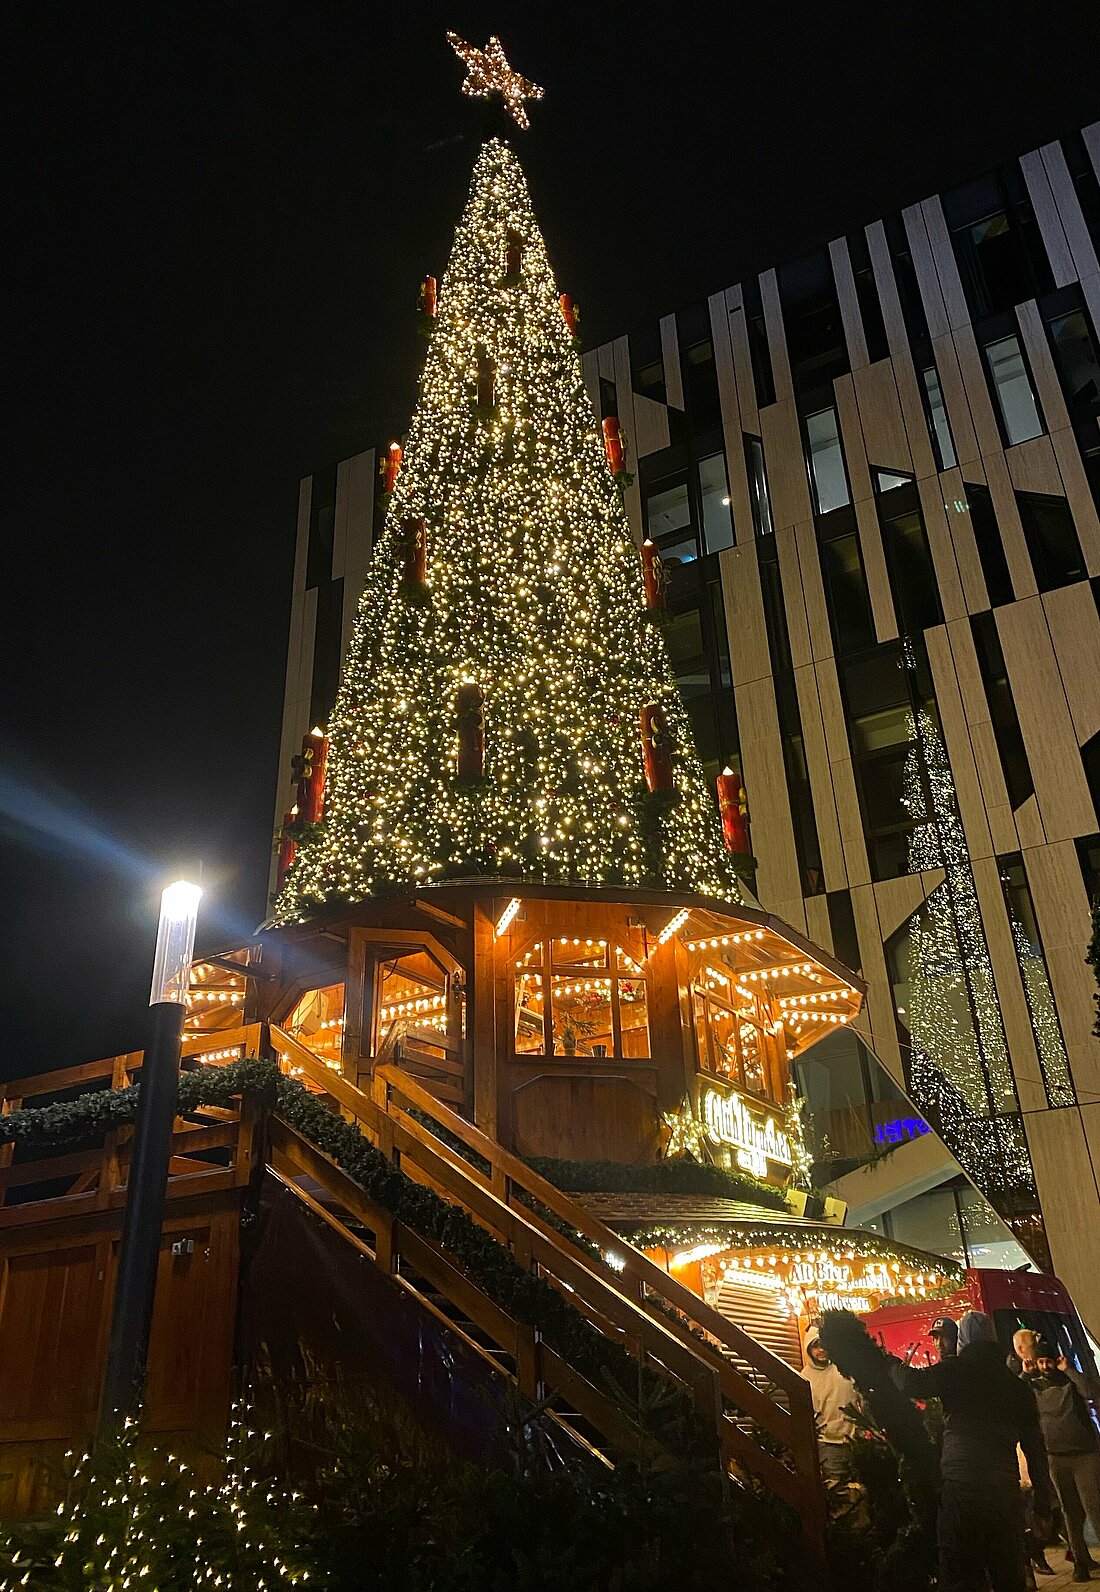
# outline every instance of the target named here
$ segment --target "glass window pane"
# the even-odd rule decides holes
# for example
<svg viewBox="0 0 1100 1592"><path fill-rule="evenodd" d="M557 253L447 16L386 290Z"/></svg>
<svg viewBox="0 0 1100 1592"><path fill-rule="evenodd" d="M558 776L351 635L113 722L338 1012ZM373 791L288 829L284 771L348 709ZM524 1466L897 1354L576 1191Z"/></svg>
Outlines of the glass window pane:
<svg viewBox="0 0 1100 1592"><path fill-rule="evenodd" d="M563 977L555 975L552 980L552 1006L554 1055L598 1057L612 1055L614 1051L611 1006L611 979L605 976L583 976Z"/></svg>
<svg viewBox="0 0 1100 1592"><path fill-rule="evenodd" d="M890 1210L894 1240L954 1260L965 1266L966 1259L954 1193L948 1189L934 1189L903 1202Z"/></svg>
<svg viewBox="0 0 1100 1592"><path fill-rule="evenodd" d="M1015 1269L1030 1263L1031 1259L983 1195L969 1184L964 1184L957 1191L970 1267L982 1268Z"/></svg>
<svg viewBox="0 0 1100 1592"><path fill-rule="evenodd" d="M545 1049L543 1012L544 1006L543 977L541 973L526 969L519 969L515 975L515 1048L517 1054L543 1054Z"/></svg>
<svg viewBox="0 0 1100 1592"><path fill-rule="evenodd" d="M687 484L683 482L656 491L648 495L646 502L648 535L655 541L671 532L685 528L691 524L690 505Z"/></svg>
<svg viewBox="0 0 1100 1592"><path fill-rule="evenodd" d="M1055 1005L1027 878L1021 857L1017 854L999 859L1001 881L1048 1101L1051 1107L1076 1104L1076 1099L1059 1019Z"/></svg>
<svg viewBox="0 0 1100 1592"><path fill-rule="evenodd" d="M757 536L773 535L774 528L762 441L754 437L746 437L746 448L750 493L754 518L754 525Z"/></svg>
<svg viewBox="0 0 1100 1592"><path fill-rule="evenodd" d="M340 1070L344 1021L344 1005L345 985L340 983L304 992L285 1024L288 1033L335 1070Z"/></svg>
<svg viewBox="0 0 1100 1592"><path fill-rule="evenodd" d="M1069 403L1096 404L1100 399L1100 365L1086 317L1080 309L1054 318L1048 324L1056 358L1063 381Z"/></svg>
<svg viewBox="0 0 1100 1592"><path fill-rule="evenodd" d="M876 637L857 534L853 533L821 542L821 555L837 647L843 653L874 644Z"/></svg>
<svg viewBox="0 0 1100 1592"><path fill-rule="evenodd" d="M645 979L619 979L618 984L619 1012L623 1057L648 1057L650 1053L647 1006L647 993Z"/></svg>
<svg viewBox="0 0 1100 1592"><path fill-rule="evenodd" d="M913 478L910 476L897 474L886 470L878 470L875 472L877 489L880 494L889 492L912 484Z"/></svg>
<svg viewBox="0 0 1100 1592"><path fill-rule="evenodd" d="M446 976L426 951L414 951L385 963L380 969L379 990L379 1040L384 1039L394 1025L404 1025L417 1031L432 1030L446 1031Z"/></svg>
<svg viewBox="0 0 1100 1592"><path fill-rule="evenodd" d="M1013 335L987 345L985 351L995 394L1008 444L1013 445L1041 435L1043 428L1018 339Z"/></svg>
<svg viewBox="0 0 1100 1592"><path fill-rule="evenodd" d="M1045 591L1086 579L1087 573L1071 511L1065 499L1049 495L1019 492L1017 502L1039 589Z"/></svg>
<svg viewBox="0 0 1100 1592"><path fill-rule="evenodd" d="M733 525L724 453L719 452L699 460L698 468L702 508L704 542L707 553L713 553L733 544Z"/></svg>
<svg viewBox="0 0 1100 1592"><path fill-rule="evenodd" d="M806 424L810 453L811 474L819 513L824 514L849 503L849 495L836 411L830 407L807 417Z"/></svg>
<svg viewBox="0 0 1100 1592"><path fill-rule="evenodd" d="M939 469L944 470L953 468L957 463L948 418L935 365L922 369L921 376L927 407L930 428L938 459Z"/></svg>

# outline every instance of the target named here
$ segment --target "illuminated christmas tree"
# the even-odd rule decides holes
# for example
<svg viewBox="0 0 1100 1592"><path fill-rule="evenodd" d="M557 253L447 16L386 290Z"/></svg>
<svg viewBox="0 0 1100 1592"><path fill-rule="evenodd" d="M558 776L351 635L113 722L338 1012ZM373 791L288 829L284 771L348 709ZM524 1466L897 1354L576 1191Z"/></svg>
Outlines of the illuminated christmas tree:
<svg viewBox="0 0 1100 1592"><path fill-rule="evenodd" d="M648 609L640 559L625 516L613 438L608 450L583 381L568 301L560 299L518 160L507 144L494 139L482 147L439 296L430 278L421 305L430 338L417 405L397 474L390 470L387 515L370 569L331 721L324 817L303 839L275 912L278 922L301 918L321 903L476 874L566 883L663 887L737 900L736 882L652 604Z"/></svg>

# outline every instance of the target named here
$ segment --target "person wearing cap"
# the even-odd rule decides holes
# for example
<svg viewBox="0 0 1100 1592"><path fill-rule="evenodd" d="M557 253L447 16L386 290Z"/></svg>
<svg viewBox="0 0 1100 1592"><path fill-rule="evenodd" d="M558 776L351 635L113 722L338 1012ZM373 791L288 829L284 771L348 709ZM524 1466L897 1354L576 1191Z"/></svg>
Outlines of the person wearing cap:
<svg viewBox="0 0 1100 1592"><path fill-rule="evenodd" d="M945 1416L941 1461L942 1488L937 1523L939 1558L938 1592L1025 1592L1026 1583L1023 1505L1020 1494L1017 1443L1023 1449L1035 1495L1035 1510L1041 1526L1049 1525L1051 1486L1037 1407L1030 1386L1007 1371L991 1318L973 1310L962 1317L958 1330L958 1354L921 1369L904 1365L898 1375L903 1392L918 1400L939 1399Z"/></svg>
<svg viewBox="0 0 1100 1592"><path fill-rule="evenodd" d="M942 1361L956 1357L958 1350L958 1324L950 1317L942 1316L933 1321L929 1334L936 1348L938 1360Z"/></svg>
<svg viewBox="0 0 1100 1592"><path fill-rule="evenodd" d="M843 1484L853 1479L849 1441L856 1430L856 1422L844 1411L851 1406L860 1407L860 1399L854 1383L843 1375L827 1354L820 1341L819 1324L815 1322L808 1329L804 1342L806 1361L801 1374L810 1386L816 1423L821 1471L824 1482Z"/></svg>
<svg viewBox="0 0 1100 1592"><path fill-rule="evenodd" d="M1090 1581L1092 1569L1100 1568L1091 1558L1084 1536L1085 1517L1100 1538L1100 1445L1087 1402L1087 1384L1079 1372L1075 1371L1049 1342L1041 1340L1035 1346L1034 1367L1026 1378L1035 1395L1054 1484L1062 1510L1073 1559L1073 1581Z"/></svg>

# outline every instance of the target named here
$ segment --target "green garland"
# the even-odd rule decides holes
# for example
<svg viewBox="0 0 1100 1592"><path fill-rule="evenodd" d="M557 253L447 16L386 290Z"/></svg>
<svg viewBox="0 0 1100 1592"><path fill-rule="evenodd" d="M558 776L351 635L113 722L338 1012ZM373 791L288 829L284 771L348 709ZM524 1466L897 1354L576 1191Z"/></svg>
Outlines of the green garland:
<svg viewBox="0 0 1100 1592"><path fill-rule="evenodd" d="M746 1202L783 1212L787 1209L783 1191L747 1173L735 1173L720 1167L686 1159L673 1159L645 1165L607 1161L576 1161L545 1157L526 1157L527 1163L534 1171L560 1189L577 1193L638 1192L664 1194L694 1194Z"/></svg>
<svg viewBox="0 0 1100 1592"><path fill-rule="evenodd" d="M285 1077L274 1062L243 1058L224 1067L203 1066L181 1075L177 1111L185 1116L204 1106L229 1107L243 1092L257 1092L268 1099L274 1110L347 1174L372 1200L421 1235L443 1248L469 1278L503 1309L540 1333L553 1350L598 1388L637 1386L639 1364L626 1349L606 1338L549 1282L518 1265L508 1249L459 1208L407 1176L367 1140L358 1126L333 1113L297 1080ZM134 1121L141 1085L119 1090L102 1089L44 1107L21 1109L0 1120L0 1141L39 1147L71 1144ZM653 1393L670 1386L665 1376L646 1369L641 1381ZM705 1439L700 1423L688 1420L699 1442ZM676 1420L683 1422L685 1409L677 1408Z"/></svg>
<svg viewBox="0 0 1100 1592"><path fill-rule="evenodd" d="M1085 962L1093 967L1097 984L1100 985L1100 897L1092 905L1092 934ZM1100 992L1092 997L1096 1006L1096 1017L1092 1033L1100 1039Z"/></svg>

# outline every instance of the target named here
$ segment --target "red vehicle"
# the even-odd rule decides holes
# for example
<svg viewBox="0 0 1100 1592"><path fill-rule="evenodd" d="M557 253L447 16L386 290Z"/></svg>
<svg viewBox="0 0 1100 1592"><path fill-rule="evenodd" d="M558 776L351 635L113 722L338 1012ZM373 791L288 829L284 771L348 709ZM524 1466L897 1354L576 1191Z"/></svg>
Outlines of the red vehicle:
<svg viewBox="0 0 1100 1592"><path fill-rule="evenodd" d="M992 1317L1007 1358L1012 1352L1012 1335L1021 1328L1030 1328L1055 1345L1070 1364L1085 1375L1095 1396L1100 1395L1100 1383L1088 1338L1066 1287L1056 1278L1031 1271L1008 1271L996 1269L967 1269L965 1286L949 1296L882 1307L863 1316L871 1333L895 1356L918 1367L931 1363L936 1354L928 1332L934 1320L945 1315L957 1320L968 1310L980 1310Z"/></svg>

